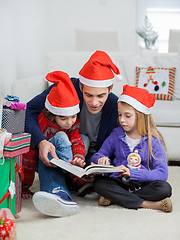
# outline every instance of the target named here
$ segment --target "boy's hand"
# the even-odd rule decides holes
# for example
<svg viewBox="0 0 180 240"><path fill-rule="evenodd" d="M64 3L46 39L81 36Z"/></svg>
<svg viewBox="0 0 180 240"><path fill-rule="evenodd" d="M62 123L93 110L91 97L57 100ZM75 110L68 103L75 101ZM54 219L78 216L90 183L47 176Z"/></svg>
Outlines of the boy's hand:
<svg viewBox="0 0 180 240"><path fill-rule="evenodd" d="M82 169L85 165L85 161L83 159L76 157L72 160L70 159L68 160L71 164L82 167Z"/></svg>
<svg viewBox="0 0 180 240"><path fill-rule="evenodd" d="M102 157L98 159L98 164L106 165L110 165L109 158L105 157Z"/></svg>

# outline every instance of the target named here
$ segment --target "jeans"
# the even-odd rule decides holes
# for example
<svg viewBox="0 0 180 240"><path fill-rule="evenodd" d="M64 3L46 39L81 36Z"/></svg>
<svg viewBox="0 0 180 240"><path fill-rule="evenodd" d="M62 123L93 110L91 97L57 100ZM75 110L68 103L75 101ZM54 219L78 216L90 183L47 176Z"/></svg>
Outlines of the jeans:
<svg viewBox="0 0 180 240"><path fill-rule="evenodd" d="M38 161L38 169L40 184L40 191L43 191L51 193L54 189L61 190L65 191L72 201L73 199L67 187L65 179L65 175L66 171L58 167L56 168L51 167L47 167L39 158ZM65 161L68 161L68 159L72 159L73 157L71 146L71 143L66 133L62 132L58 132L49 140L55 147L56 153L58 157ZM48 157L50 161L52 158L51 154L49 152Z"/></svg>

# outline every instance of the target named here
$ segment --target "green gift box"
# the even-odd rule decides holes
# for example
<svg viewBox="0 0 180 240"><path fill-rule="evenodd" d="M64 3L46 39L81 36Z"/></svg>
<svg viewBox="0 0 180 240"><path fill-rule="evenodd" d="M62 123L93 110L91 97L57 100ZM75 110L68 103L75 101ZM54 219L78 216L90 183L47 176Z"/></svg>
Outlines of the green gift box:
<svg viewBox="0 0 180 240"><path fill-rule="evenodd" d="M15 216L16 206L15 187L15 158L5 158L7 159L2 158L1 160L0 158L0 174L1 178L0 183L0 208L9 208L14 216Z"/></svg>
<svg viewBox="0 0 180 240"><path fill-rule="evenodd" d="M22 163L22 154L27 152L29 151L31 135L28 133L22 133L20 134L13 134L8 144L4 146L4 148L3 152L4 158L0 160L0 178L1 176L0 185L0 208L9 208L14 216L17 213L21 210L21 201L22 179L23 172Z"/></svg>

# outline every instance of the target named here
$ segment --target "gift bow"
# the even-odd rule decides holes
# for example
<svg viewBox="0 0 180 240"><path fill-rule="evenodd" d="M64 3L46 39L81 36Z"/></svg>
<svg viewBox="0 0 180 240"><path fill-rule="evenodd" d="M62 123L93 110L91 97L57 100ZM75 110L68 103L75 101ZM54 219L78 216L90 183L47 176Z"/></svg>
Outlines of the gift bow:
<svg viewBox="0 0 180 240"><path fill-rule="evenodd" d="M8 237L8 240L10 236L10 232L15 225L15 221L11 219L9 219L6 217L6 213L4 210L3 215L0 219L0 238L3 240L7 239Z"/></svg>
<svg viewBox="0 0 180 240"><path fill-rule="evenodd" d="M15 163L15 172L18 172L22 181L24 180L24 167L19 167L17 163Z"/></svg>

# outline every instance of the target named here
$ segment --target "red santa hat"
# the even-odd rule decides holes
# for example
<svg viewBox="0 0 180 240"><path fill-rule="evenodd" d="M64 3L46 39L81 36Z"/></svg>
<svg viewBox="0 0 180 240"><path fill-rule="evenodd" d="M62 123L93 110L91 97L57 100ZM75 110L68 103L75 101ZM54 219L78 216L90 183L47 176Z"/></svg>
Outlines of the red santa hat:
<svg viewBox="0 0 180 240"><path fill-rule="evenodd" d="M115 73L117 75L116 78L120 80L121 79L120 72L116 65L112 62L111 58L105 52L101 51L96 51L85 64L82 68L79 73L80 76L79 79L82 84L93 87L108 87L112 85L115 77Z"/></svg>
<svg viewBox="0 0 180 240"><path fill-rule="evenodd" d="M131 106L133 107L140 112L141 112L147 115L150 114L155 102L155 96L147 91L147 90L140 88L127 85L124 85L123 87L123 91L121 95L118 100L118 101L127 103Z"/></svg>
<svg viewBox="0 0 180 240"><path fill-rule="evenodd" d="M51 82L56 83L56 85L52 87L47 97L46 96L45 106L50 112L56 115L65 116L70 116L76 114L80 111L79 106L79 102L80 102L76 91L68 74L64 72L60 71L56 71L49 73L45 76L46 80Z"/></svg>

